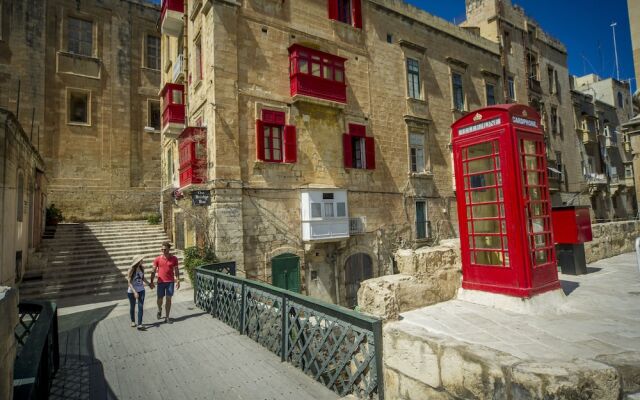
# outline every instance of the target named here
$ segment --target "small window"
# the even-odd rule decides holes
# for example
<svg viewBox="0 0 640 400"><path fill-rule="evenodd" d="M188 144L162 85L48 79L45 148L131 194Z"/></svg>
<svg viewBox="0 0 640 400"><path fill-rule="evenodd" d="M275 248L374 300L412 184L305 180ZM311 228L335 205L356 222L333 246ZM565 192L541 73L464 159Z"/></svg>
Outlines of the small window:
<svg viewBox="0 0 640 400"><path fill-rule="evenodd" d="M411 172L420 173L425 171L425 161L424 138L424 134L415 134L411 133L410 136L410 166Z"/></svg>
<svg viewBox="0 0 640 400"><path fill-rule="evenodd" d="M408 97L415 99L420 99L421 97L420 83L419 62L416 60L408 57L406 61L407 67Z"/></svg>
<svg viewBox="0 0 640 400"><path fill-rule="evenodd" d="M69 52L81 55L92 56L93 54L92 44L93 40L93 22L71 17L68 19L67 32L68 38L67 49Z"/></svg>
<svg viewBox="0 0 640 400"><path fill-rule="evenodd" d="M512 53L512 50L510 32L508 31L504 31L503 41L503 45L506 51L510 54Z"/></svg>
<svg viewBox="0 0 640 400"><path fill-rule="evenodd" d="M264 141L265 161L282 162L282 126L268 125L263 125L264 135Z"/></svg>
<svg viewBox="0 0 640 400"><path fill-rule="evenodd" d="M454 109L462 112L465 108L465 101L463 85L462 75L454 72L452 75L453 100Z"/></svg>
<svg viewBox="0 0 640 400"><path fill-rule="evenodd" d="M515 77L511 76L507 78L507 83L509 100L511 101L515 101L516 99L516 95L514 78Z"/></svg>
<svg viewBox="0 0 640 400"><path fill-rule="evenodd" d="M285 112L262 109L262 119L256 121L256 130L257 136L256 140L257 152L257 159L262 161L278 163L293 163L297 161L297 143L295 126L285 125Z"/></svg>
<svg viewBox="0 0 640 400"><path fill-rule="evenodd" d="M550 94L554 94L556 91L556 84L555 86L556 81L556 77L555 72L553 67L549 66L548 69L547 73L548 77L548 89Z"/></svg>
<svg viewBox="0 0 640 400"><path fill-rule="evenodd" d="M487 106L498 104L496 103L495 92L495 85L487 83L486 86L486 100Z"/></svg>
<svg viewBox="0 0 640 400"><path fill-rule="evenodd" d="M633 176L633 169L632 165L625 165L625 177L628 178L632 178Z"/></svg>
<svg viewBox="0 0 640 400"><path fill-rule="evenodd" d="M161 57L160 52L160 38L152 35L147 35L146 40L146 67L152 69L159 70L160 68ZM171 41L167 40L168 44Z"/></svg>
<svg viewBox="0 0 640 400"><path fill-rule="evenodd" d="M174 179L174 173L173 156L173 152L171 148L170 147L167 151L167 181L167 185L171 185L173 183Z"/></svg>
<svg viewBox="0 0 640 400"><path fill-rule="evenodd" d="M617 97L618 103L618 107L622 108L623 106L624 108L624 103L623 96L621 92L618 92Z"/></svg>
<svg viewBox="0 0 640 400"><path fill-rule="evenodd" d="M428 237L428 230L427 209L425 201L416 201L415 206L416 216L415 214L416 228L416 239L424 239Z"/></svg>
<svg viewBox="0 0 640 400"><path fill-rule="evenodd" d="M356 28L362 28L361 4L361 0L328 0L329 18L352 26Z"/></svg>
<svg viewBox="0 0 640 400"><path fill-rule="evenodd" d="M68 119L69 123L84 124L90 124L89 116L90 112L89 108L90 100L89 92L76 90L70 90L68 93L68 111L69 109Z"/></svg>
<svg viewBox="0 0 640 400"><path fill-rule="evenodd" d="M202 58L201 39L202 38L198 37L195 42L195 76L197 81L199 81L203 79L203 71L202 64L203 66Z"/></svg>
<svg viewBox="0 0 640 400"><path fill-rule="evenodd" d="M147 126L153 127L156 131L161 129L161 119L160 106L160 102L151 100L149 100L147 104L148 106L148 117Z"/></svg>
<svg viewBox="0 0 640 400"><path fill-rule="evenodd" d="M393 35L389 33L387 33L387 43L388 43L392 44L393 42Z"/></svg>
<svg viewBox="0 0 640 400"><path fill-rule="evenodd" d="M553 134L559 133L558 124L558 111L556 106L552 106L551 109L550 120L551 118L551 130Z"/></svg>
<svg viewBox="0 0 640 400"><path fill-rule="evenodd" d="M352 23L351 4L351 0L337 0L338 10L338 16L337 20L344 23L351 25Z"/></svg>
<svg viewBox="0 0 640 400"><path fill-rule="evenodd" d="M23 201L24 203L24 174L21 172L19 172L17 178L17 184L16 188L17 192L17 197L16 201L17 205L17 221L19 222L23 221L24 206Z"/></svg>
<svg viewBox="0 0 640 400"><path fill-rule="evenodd" d="M375 145L373 137L366 137L366 126L355 124L349 124L349 132L343 135L344 166L347 168L368 169L375 169Z"/></svg>
<svg viewBox="0 0 640 400"><path fill-rule="evenodd" d="M325 200L333 200L334 198L334 193L323 193L322 197L324 201Z"/></svg>

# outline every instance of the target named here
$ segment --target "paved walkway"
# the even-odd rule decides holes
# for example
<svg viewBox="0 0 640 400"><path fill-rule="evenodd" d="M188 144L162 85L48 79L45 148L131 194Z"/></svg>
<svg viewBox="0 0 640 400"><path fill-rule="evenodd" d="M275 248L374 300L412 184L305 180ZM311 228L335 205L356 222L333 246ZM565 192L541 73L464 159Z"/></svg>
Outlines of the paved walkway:
<svg viewBox="0 0 640 400"><path fill-rule="evenodd" d="M337 395L288 364L250 339L195 307L192 302L193 294L191 289L182 289L175 296L171 314L174 319L172 325L156 321L156 297L150 292L145 301L145 332L130 327L128 300L69 307L59 309L61 368L54 380L51 399L223 399L338 399Z"/></svg>
<svg viewBox="0 0 640 400"><path fill-rule="evenodd" d="M436 334L440 334L465 342L483 345L525 359L553 359L570 360L574 358L594 359L598 356L626 352L640 352L640 277L634 252L589 264L589 274L577 276L559 274L567 298L559 310L532 315L515 313L459 300L453 300L403 314L403 322L416 325Z"/></svg>

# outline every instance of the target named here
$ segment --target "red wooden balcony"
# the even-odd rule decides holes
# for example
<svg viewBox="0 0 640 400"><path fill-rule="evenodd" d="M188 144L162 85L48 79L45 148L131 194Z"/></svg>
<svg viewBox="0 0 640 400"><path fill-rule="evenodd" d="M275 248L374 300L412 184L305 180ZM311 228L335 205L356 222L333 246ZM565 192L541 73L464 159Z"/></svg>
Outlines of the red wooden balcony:
<svg viewBox="0 0 640 400"><path fill-rule="evenodd" d="M207 179L207 158L206 143L207 141L206 128L198 127L187 127L178 138L179 146L179 163L180 187L182 188L188 185L195 184L205 183Z"/></svg>
<svg viewBox="0 0 640 400"><path fill-rule="evenodd" d="M181 34L183 27L184 5L184 0L163 0L161 10L161 33L167 35L177 37Z"/></svg>
<svg viewBox="0 0 640 400"><path fill-rule="evenodd" d="M345 58L344 58L295 44L289 48L290 58L290 89L292 97L301 95L313 97L342 103L346 103L346 79L344 66Z"/></svg>
<svg viewBox="0 0 640 400"><path fill-rule="evenodd" d="M185 116L184 93L184 85L181 84L167 83L160 92L160 96L162 99L163 106L162 115L162 134L171 138L176 138L185 130Z"/></svg>

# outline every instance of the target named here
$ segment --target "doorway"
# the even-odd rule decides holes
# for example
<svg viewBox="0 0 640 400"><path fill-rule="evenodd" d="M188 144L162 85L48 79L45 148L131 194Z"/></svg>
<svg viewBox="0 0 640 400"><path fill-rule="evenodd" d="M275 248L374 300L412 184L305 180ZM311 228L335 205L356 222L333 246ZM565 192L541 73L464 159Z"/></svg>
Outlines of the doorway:
<svg viewBox="0 0 640 400"><path fill-rule="evenodd" d="M366 253L357 253L350 256L345 263L345 276L346 298L346 306L349 308L354 308L357 304L357 293L360 287L361 282L373 277L372 260Z"/></svg>
<svg viewBox="0 0 640 400"><path fill-rule="evenodd" d="M300 292L300 257L290 253L284 253L271 259L272 273L272 284L277 287L298 293Z"/></svg>

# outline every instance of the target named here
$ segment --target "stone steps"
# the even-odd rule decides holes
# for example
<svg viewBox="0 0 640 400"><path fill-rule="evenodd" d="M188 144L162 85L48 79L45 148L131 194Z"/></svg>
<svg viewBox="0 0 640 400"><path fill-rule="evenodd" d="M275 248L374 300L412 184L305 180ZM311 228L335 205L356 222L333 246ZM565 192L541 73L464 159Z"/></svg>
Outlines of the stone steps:
<svg viewBox="0 0 640 400"><path fill-rule="evenodd" d="M59 224L55 230L48 229L49 238L43 240L43 244L37 253L40 258L47 261L39 267L29 265L20 285L20 296L25 299L49 299L57 301L61 299L68 300L85 296L102 297L126 296L126 273L132 257L139 254L145 257L145 273L149 279L153 259L159 255L162 242L168 240L160 225L149 225L144 221L117 221L119 222ZM181 251L174 251L181 266L183 262Z"/></svg>

